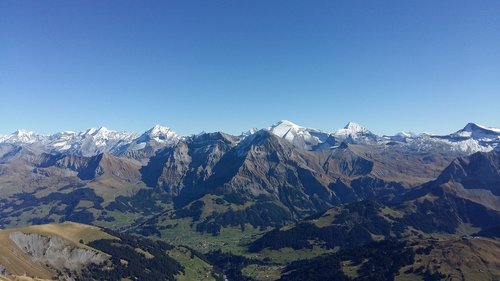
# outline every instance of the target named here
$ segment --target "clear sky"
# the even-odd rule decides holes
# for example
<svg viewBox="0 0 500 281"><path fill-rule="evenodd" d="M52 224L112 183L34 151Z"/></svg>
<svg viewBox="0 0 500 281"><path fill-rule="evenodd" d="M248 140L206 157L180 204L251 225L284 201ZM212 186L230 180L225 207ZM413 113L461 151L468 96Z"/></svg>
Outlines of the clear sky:
<svg viewBox="0 0 500 281"><path fill-rule="evenodd" d="M6 134L21 128L46 133L67 130L80 131L90 127L105 126L112 129L142 132L158 123L168 126L182 134L221 130L235 134L253 127L262 128L282 119L288 119L305 126L332 131L351 121L361 123L377 134L392 134L406 129L417 132L450 133L470 122L500 127L500 1L425 0L361 1L357 0L327 1L262 0L90 1L27 1L4 0L0 2L0 134Z"/></svg>

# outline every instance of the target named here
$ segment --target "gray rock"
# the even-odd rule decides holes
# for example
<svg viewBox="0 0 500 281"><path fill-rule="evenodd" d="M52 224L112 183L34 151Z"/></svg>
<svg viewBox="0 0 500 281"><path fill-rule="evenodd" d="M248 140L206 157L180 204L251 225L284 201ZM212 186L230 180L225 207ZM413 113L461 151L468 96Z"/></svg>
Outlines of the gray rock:
<svg viewBox="0 0 500 281"><path fill-rule="evenodd" d="M34 261L39 262L43 264L47 264L52 267L61 271L69 270L72 271L79 271L83 268L91 264L101 264L109 258L101 253L91 250L79 248L56 236L46 236L38 234L27 234L20 232L14 232L10 234L10 239Z"/></svg>

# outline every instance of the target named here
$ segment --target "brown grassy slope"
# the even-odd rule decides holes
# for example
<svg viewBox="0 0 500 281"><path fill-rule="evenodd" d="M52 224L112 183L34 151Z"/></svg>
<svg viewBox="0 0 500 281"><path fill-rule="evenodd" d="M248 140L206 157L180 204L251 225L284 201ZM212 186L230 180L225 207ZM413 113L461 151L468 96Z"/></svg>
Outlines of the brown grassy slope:
<svg viewBox="0 0 500 281"><path fill-rule="evenodd" d="M414 280L410 277L414 274L406 273L411 267L414 271L421 270L433 273L439 272L445 276L442 280L453 281L471 280L476 281L487 281L500 280L500 240L479 237L471 239L452 239L433 243L433 249L427 254L425 253L417 254L413 265L402 268L400 272L403 273L395 280ZM428 246L424 241L421 246Z"/></svg>

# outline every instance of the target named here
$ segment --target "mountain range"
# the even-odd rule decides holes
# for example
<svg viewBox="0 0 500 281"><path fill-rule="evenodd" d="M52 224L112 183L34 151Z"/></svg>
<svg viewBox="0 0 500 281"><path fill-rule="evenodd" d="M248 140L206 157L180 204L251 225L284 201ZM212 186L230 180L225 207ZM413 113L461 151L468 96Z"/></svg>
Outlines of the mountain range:
<svg viewBox="0 0 500 281"><path fill-rule="evenodd" d="M500 222L500 130L471 123L454 133L442 136L427 134L400 133L393 136L378 136L359 124L349 123L343 128L331 133L300 126L289 121L281 121L268 128L250 131L237 136L219 132L180 136L169 128L158 125L141 134L113 131L105 128L91 129L81 133L63 132L47 136L21 130L0 139L0 227L18 227L36 224L55 224L72 221L166 241L170 244L189 248L231 280L246 280L261 271L274 278L253 278L260 280L302 280L291 273L313 280L385 280L402 276L417 276L426 280L444 275L455 276L455 271L433 266L422 269L412 260L381 270L386 275L374 276L360 260L375 260L381 249L394 252L394 256L406 254L423 259L438 259L435 252L420 253L418 249L432 246L437 249L448 243L459 246L460 236L488 234L489 239L496 239ZM342 273L333 278L312 274L320 269L301 258L319 258L322 254L329 263L333 262ZM353 258L356 245L371 249L364 257ZM497 278L497 272L491 270L481 276ZM382 241L394 241L395 249ZM496 258L491 258L490 264L496 264Z"/></svg>
<svg viewBox="0 0 500 281"><path fill-rule="evenodd" d="M356 123L350 122L343 128L331 133L327 133L320 130L303 127L286 120L282 120L265 129L275 135L290 142L295 146L309 150L315 150L328 146L335 146L343 142L350 143L383 144L394 142L406 143L416 149L425 149L430 146L441 145L449 150L467 152L490 151L495 149L499 141L500 129L469 123L462 129L452 134L441 136L424 133L418 134L402 132L392 136L379 136L371 132L366 128ZM30 146L44 152L53 153L63 153L84 156L92 156L101 153L109 153L117 155L128 155L134 157L134 151L154 151L159 148L175 145L179 140L190 138L180 136L171 129L160 125L156 125L142 134L115 131L102 127L97 129L91 128L83 132L64 131L50 135L42 135L21 129L9 135L0 135L0 144L9 144ZM237 136L241 140L258 131L257 128ZM152 153L142 156L137 154L134 158L150 157Z"/></svg>
<svg viewBox="0 0 500 281"><path fill-rule="evenodd" d="M91 129L81 133L65 132L47 136L21 131L0 138L0 193L6 196L50 194L66 189L103 199L97 210L81 207L81 216L89 218L87 224L98 218L106 220L106 209L120 208L135 213L145 212L133 204L146 204L150 210L155 207L154 202L173 203L177 211L192 208L193 204L218 205L215 201L236 204L240 202L253 202L235 213L244 217L238 224L250 223L253 227L266 227L279 225L305 217L339 204L368 199L390 200L416 187L436 179L454 159L478 152L496 151L500 142L500 130L470 123L461 130L446 136L399 134L395 136L377 136L361 125L351 123L331 134L297 125L289 121L281 121L267 128L238 136L217 132L181 137L170 129L157 125L140 135L109 130L105 128ZM227 220L222 218L231 208L211 208L218 210L200 219L199 229L215 224L215 229L226 226ZM257 222L251 213L263 204L272 211L259 215ZM74 217L76 206L67 206L66 214ZM147 203L143 193L155 200L152 204ZM49 212L43 215L48 221L52 220ZM7 224L9 215L1 220ZM137 223L145 218L141 215Z"/></svg>

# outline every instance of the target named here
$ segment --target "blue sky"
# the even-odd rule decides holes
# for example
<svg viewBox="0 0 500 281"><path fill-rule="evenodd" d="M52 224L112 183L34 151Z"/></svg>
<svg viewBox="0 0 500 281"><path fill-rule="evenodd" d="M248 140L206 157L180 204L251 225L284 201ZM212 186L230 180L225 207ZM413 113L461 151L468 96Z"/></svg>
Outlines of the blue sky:
<svg viewBox="0 0 500 281"><path fill-rule="evenodd" d="M7 0L0 3L0 133L8 133L23 128L43 133L103 126L119 130L144 131L158 122L182 134L221 130L236 134L252 127L262 128L282 119L288 119L302 125L332 131L351 121L359 122L378 134L390 134L404 130L419 132L450 133L471 122L500 127L500 1L435 1L431 0L385 1L307 1L279 0L225 1L21 1Z"/></svg>

